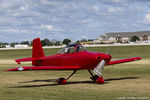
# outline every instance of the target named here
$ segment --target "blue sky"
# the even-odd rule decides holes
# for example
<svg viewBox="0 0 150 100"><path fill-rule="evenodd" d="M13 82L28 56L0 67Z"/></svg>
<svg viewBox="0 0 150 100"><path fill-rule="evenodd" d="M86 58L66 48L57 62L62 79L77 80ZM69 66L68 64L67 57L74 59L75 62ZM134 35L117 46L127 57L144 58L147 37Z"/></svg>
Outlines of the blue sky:
<svg viewBox="0 0 150 100"><path fill-rule="evenodd" d="M42 39L47 38L51 40L53 39L62 40L65 38L69 38L73 40L73 41L86 38L87 39L94 39L106 32L120 32L137 31L150 30L150 0L0 0L0 41L5 42L17 42L27 40L31 40L38 37Z"/></svg>

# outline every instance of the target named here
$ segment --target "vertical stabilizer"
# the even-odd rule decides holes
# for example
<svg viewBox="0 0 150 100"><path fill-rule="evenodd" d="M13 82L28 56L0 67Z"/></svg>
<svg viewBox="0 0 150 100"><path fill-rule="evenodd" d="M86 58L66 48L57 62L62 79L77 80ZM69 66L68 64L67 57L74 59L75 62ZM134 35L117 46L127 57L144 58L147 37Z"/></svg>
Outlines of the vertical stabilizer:
<svg viewBox="0 0 150 100"><path fill-rule="evenodd" d="M33 40L33 45L32 54L32 58L36 58L34 59L38 58L36 59L43 57L45 57L44 53L40 39L41 38L37 38Z"/></svg>

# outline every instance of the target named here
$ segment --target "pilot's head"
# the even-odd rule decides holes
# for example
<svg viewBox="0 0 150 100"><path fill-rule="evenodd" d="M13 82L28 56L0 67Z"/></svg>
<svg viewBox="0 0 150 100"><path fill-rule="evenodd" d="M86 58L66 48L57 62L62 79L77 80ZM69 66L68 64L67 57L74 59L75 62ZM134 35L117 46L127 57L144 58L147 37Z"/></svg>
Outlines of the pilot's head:
<svg viewBox="0 0 150 100"><path fill-rule="evenodd" d="M65 48L64 52L65 51L66 54L68 52L68 48Z"/></svg>

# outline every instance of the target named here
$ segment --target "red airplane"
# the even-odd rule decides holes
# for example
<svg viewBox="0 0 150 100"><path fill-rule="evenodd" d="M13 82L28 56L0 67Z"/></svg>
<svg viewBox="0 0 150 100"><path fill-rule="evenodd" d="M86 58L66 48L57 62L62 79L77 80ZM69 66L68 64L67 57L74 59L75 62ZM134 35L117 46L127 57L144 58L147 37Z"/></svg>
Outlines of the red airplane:
<svg viewBox="0 0 150 100"><path fill-rule="evenodd" d="M105 66L116 64L128 62L139 60L141 60L141 57L136 57L123 59L111 61L111 55L103 53L97 52L93 52L87 51L87 49L80 44L79 43L71 44L68 45L58 52L57 54L49 56L45 56L42 47L40 40L40 38L37 38L33 40L33 42L32 57L28 58L19 59L15 60L19 65L21 63L19 62L32 61L32 67L19 67L7 70L10 71L17 71L36 70L73 70L73 72L70 76L65 79L66 78L60 78L57 80L59 84L66 84L67 80L74 74L79 70L84 70L84 69L88 70L91 76L91 79L96 83L103 84L104 82L104 80L100 71L104 69L104 65L107 65ZM91 71L92 69L95 74L95 76Z"/></svg>

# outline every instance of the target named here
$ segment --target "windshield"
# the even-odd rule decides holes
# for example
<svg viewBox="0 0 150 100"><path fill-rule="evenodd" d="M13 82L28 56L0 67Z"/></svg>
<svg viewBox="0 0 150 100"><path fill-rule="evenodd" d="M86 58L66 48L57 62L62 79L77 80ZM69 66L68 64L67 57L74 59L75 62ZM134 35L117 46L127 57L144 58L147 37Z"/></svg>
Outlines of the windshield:
<svg viewBox="0 0 150 100"><path fill-rule="evenodd" d="M60 54L64 54L77 52L84 51L88 50L87 49L81 45L77 44L71 44L67 46L62 49L57 53Z"/></svg>

